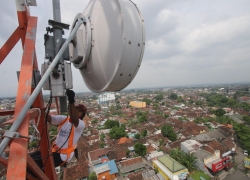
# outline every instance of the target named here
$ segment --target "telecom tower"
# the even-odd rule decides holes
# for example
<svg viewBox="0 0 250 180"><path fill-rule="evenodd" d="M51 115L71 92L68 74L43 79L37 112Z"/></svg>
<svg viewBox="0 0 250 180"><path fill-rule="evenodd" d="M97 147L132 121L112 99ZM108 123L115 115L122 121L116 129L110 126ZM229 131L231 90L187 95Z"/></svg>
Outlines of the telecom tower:
<svg viewBox="0 0 250 180"><path fill-rule="evenodd" d="M69 25L61 23L60 0L52 0L53 10L53 20L48 21L50 27L45 28L47 32L44 37L45 41L45 56L47 60L42 66L41 73L38 67L35 45L37 25L37 17L30 15L29 7L37 5L36 0L16 0L17 19L19 24L0 50L0 65L20 39L21 41L23 50L16 97L16 105L14 110L0 112L0 116L10 115L14 115L11 128L5 132L2 140L0 144L0 154L2 154L8 145L10 149L9 158L7 159L0 157L0 163L7 167L7 179L36 179L31 174L27 172L27 167L33 172L38 179L44 179L52 180L57 179L53 159L51 155L51 150L47 130L47 122L45 116L42 89L51 91L51 97L56 99L58 112L65 112L67 108L65 93L66 89L73 88L73 80L71 72L71 64L78 69L83 78L85 84L92 92L118 91L124 88L130 84L135 76L140 66L144 52L145 42L144 21L138 8L131 0L90 0L88 5L82 13L78 13L73 21L70 34L66 39L62 38L65 30L69 29ZM31 139L39 140L39 149L42 155L44 166L44 171L40 169L28 153L28 144ZM37 135L29 134L28 128L31 124L37 131ZM36 120L33 124L31 120Z"/></svg>

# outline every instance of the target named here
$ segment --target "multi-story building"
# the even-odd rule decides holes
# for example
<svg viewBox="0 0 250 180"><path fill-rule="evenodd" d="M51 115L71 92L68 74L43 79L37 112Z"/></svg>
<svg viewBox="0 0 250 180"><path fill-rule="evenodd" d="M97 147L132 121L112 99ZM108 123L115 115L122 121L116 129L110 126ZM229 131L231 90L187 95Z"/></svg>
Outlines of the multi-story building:
<svg viewBox="0 0 250 180"><path fill-rule="evenodd" d="M153 166L156 169L158 169L159 173L163 176L165 180L177 180L175 179L183 180L187 178L188 173L188 169L173 159L169 156L168 155L165 155L155 158L152 160Z"/></svg>
<svg viewBox="0 0 250 180"><path fill-rule="evenodd" d="M130 106L138 108L142 108L146 107L146 102L138 101L131 101L130 104Z"/></svg>

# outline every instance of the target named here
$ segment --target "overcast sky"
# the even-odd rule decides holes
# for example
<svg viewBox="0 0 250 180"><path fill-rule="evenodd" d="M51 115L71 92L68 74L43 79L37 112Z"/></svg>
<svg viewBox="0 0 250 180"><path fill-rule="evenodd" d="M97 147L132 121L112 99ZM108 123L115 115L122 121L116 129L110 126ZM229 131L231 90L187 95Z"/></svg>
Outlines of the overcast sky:
<svg viewBox="0 0 250 180"><path fill-rule="evenodd" d="M160 0L134 0L141 11L145 21L146 39L146 46L142 64L134 80L126 89L137 88L167 86L181 86L199 84L224 83L241 82L250 82L250 66L250 0ZM16 73L20 68L22 53L21 46L19 42L16 46L0 66L0 97L5 96L15 96L17 89L17 78ZM37 33L36 46L39 68L44 61L44 42L43 37L47 25L48 19L53 19L52 4L51 0L37 0L38 7L30 7L31 15L38 17L38 26ZM0 7L0 48L17 26L16 9L14 0L7 0ZM71 25L77 13L82 12L89 1L85 0L61 0L61 17L63 22ZM84 83L80 74L77 69L73 68L74 90L77 92L85 92L89 91Z"/></svg>

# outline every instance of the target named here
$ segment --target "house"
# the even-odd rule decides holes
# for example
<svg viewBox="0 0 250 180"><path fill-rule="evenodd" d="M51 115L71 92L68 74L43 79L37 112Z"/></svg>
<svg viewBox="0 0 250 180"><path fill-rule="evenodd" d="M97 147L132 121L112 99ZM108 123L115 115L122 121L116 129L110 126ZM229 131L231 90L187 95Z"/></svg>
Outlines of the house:
<svg viewBox="0 0 250 180"><path fill-rule="evenodd" d="M163 178L167 180L170 179L186 179L188 174L188 169L173 159L169 156L168 155L164 155L153 159L152 162L152 164L155 169L158 169L159 173L163 176Z"/></svg>
<svg viewBox="0 0 250 180"><path fill-rule="evenodd" d="M132 139L125 137L123 137L118 140L118 144L123 144L132 142Z"/></svg>
<svg viewBox="0 0 250 180"><path fill-rule="evenodd" d="M125 160L120 162L118 166L119 169L122 174L125 174L140 170L144 168L145 166L145 165L142 161L142 157L135 157L137 158L133 158Z"/></svg>
<svg viewBox="0 0 250 180"><path fill-rule="evenodd" d="M203 145L197 141L196 140L188 139L190 140L186 140L182 142L181 143L181 150L188 154L190 154L200 149L200 147L204 146Z"/></svg>
<svg viewBox="0 0 250 180"><path fill-rule="evenodd" d="M108 148L102 148L104 149L99 149L92 151L88 152L88 157L90 164L92 168L96 165L101 163L101 158L106 157L107 157L108 152L112 149Z"/></svg>
<svg viewBox="0 0 250 180"><path fill-rule="evenodd" d="M91 145L96 142L100 140L99 135L93 135L89 137L89 145Z"/></svg>
<svg viewBox="0 0 250 180"><path fill-rule="evenodd" d="M120 161L126 159L127 153L126 155L126 150L122 149L115 149L110 151L109 151L107 155L109 160L110 159L117 161Z"/></svg>
<svg viewBox="0 0 250 180"><path fill-rule="evenodd" d="M214 138L215 139L223 139L227 137L218 129L213 129L213 130L206 132L202 134L199 134L194 137L195 140L200 141L205 140L209 140Z"/></svg>
<svg viewBox="0 0 250 180"><path fill-rule="evenodd" d="M152 152L148 154L147 159L148 161L153 159L164 155L165 154L161 151L157 152L159 151L152 151Z"/></svg>
<svg viewBox="0 0 250 180"><path fill-rule="evenodd" d="M206 167L207 167L210 172L214 174L215 173L225 168L227 168L232 164L230 163L229 162L229 156L221 158L221 155L219 150L217 150L213 153L210 153L204 150L199 150L195 152L194 153L194 154L199 160L203 162ZM200 164L199 167L201 166Z"/></svg>
<svg viewBox="0 0 250 180"><path fill-rule="evenodd" d="M72 167L68 168L64 168L64 171L63 180L76 179L80 179L85 178L89 176L89 168L87 163L82 163L84 164L78 164Z"/></svg>
<svg viewBox="0 0 250 180"><path fill-rule="evenodd" d="M118 171L116 164L114 160L110 160L112 161L107 161L100 164L94 166L94 170L97 176L97 179L113 180L117 179Z"/></svg>

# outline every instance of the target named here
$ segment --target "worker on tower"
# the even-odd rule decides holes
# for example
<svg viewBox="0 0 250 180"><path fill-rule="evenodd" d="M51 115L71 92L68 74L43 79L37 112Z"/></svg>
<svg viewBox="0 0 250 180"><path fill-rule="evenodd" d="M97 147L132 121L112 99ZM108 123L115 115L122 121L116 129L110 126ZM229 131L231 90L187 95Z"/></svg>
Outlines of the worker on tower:
<svg viewBox="0 0 250 180"><path fill-rule="evenodd" d="M55 167L63 165L65 163L70 161L74 155L77 143L86 125L86 120L83 120L87 112L87 107L81 104L75 105L75 95L74 91L68 89L66 93L68 97L69 107L68 109L69 113L69 117L68 117L64 115L48 115L48 122L54 125L58 126L58 133L55 140L51 145ZM43 164L40 151L31 154L31 156L41 169L43 168ZM76 158L77 156L77 150L76 152Z"/></svg>

